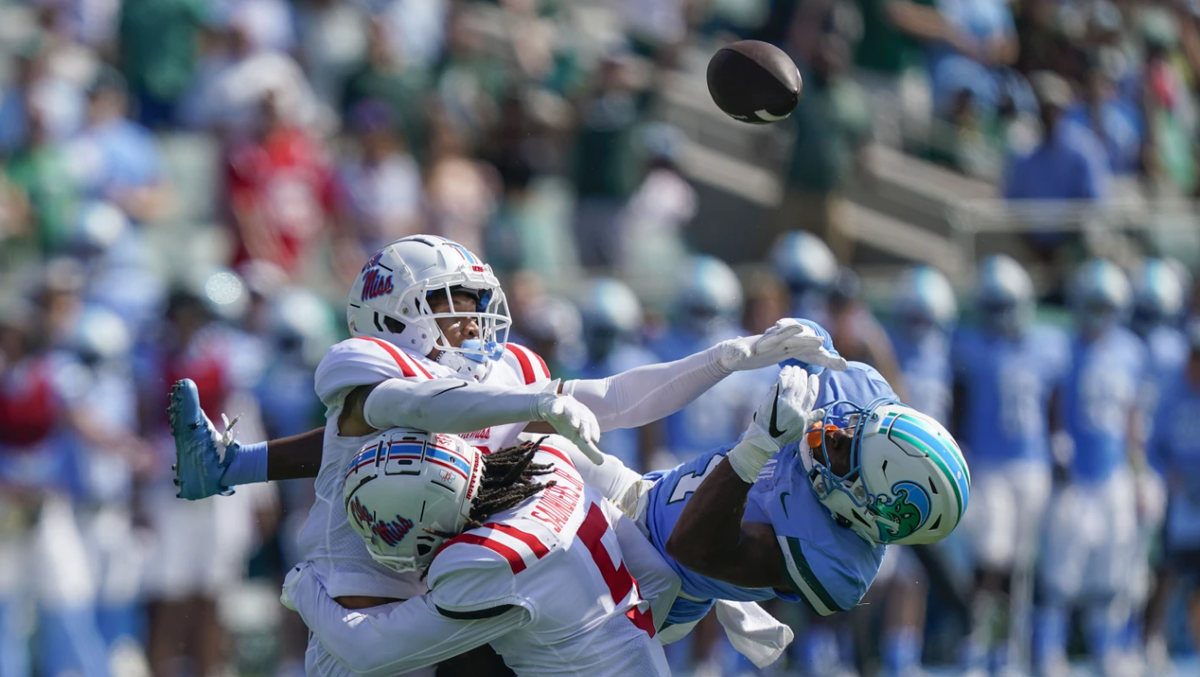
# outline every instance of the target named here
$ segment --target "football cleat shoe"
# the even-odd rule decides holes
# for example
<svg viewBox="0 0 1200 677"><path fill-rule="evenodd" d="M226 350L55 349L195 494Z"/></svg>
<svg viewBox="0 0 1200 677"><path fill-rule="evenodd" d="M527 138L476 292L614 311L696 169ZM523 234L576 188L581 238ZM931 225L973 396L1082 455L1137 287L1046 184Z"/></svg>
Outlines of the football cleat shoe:
<svg viewBox="0 0 1200 677"><path fill-rule="evenodd" d="M222 414L225 432L219 432L200 407L197 385L191 379L181 379L173 385L168 408L168 420L175 442L176 462L173 466L175 483L179 490L177 497L189 500L197 500L216 495L231 495L235 490L222 484L225 472L240 449L239 443L234 439L232 430L239 417L230 420Z"/></svg>

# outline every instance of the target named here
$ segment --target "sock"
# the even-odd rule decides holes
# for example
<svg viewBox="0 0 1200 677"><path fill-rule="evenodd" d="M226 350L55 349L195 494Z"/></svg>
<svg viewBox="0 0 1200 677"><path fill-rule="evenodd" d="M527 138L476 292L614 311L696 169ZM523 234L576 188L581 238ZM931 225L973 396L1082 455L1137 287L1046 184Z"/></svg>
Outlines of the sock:
<svg viewBox="0 0 1200 677"><path fill-rule="evenodd" d="M32 675L29 651L29 630L25 624L26 610L25 605L19 600L0 601L0 674L21 677Z"/></svg>
<svg viewBox="0 0 1200 677"><path fill-rule="evenodd" d="M1120 651L1122 637L1128 616L1127 612L1117 603L1111 601L1093 604L1089 608L1086 631L1090 652L1098 663L1102 663Z"/></svg>
<svg viewBox="0 0 1200 677"><path fill-rule="evenodd" d="M1009 652L1007 642L999 642L993 647L988 656L989 670L992 674L998 674L1008 665L1009 659Z"/></svg>
<svg viewBox="0 0 1200 677"><path fill-rule="evenodd" d="M1066 654L1066 628L1067 622L1066 611L1062 606L1054 605L1048 605L1038 609L1035 615L1035 634L1034 638L1035 660L1037 664L1042 665L1065 658Z"/></svg>
<svg viewBox="0 0 1200 677"><path fill-rule="evenodd" d="M89 607L72 607L57 609L41 608L39 618L39 628L37 638L40 674L53 676L71 673L85 677L109 677L107 648L96 626L94 609Z"/></svg>
<svg viewBox="0 0 1200 677"><path fill-rule="evenodd" d="M233 452L233 456L221 480L224 485L229 487L246 484L267 482L267 451L268 443L264 441L259 443L234 446L227 447L226 454Z"/></svg>
<svg viewBox="0 0 1200 677"><path fill-rule="evenodd" d="M837 666L839 662L839 656L837 636L832 628L826 627L810 627L805 631L799 653L800 664L802 674L817 675L823 675L831 673Z"/></svg>
<svg viewBox="0 0 1200 677"><path fill-rule="evenodd" d="M892 674L901 674L920 664L921 638L916 629L906 627L888 631L884 636L882 650L882 657L885 670Z"/></svg>

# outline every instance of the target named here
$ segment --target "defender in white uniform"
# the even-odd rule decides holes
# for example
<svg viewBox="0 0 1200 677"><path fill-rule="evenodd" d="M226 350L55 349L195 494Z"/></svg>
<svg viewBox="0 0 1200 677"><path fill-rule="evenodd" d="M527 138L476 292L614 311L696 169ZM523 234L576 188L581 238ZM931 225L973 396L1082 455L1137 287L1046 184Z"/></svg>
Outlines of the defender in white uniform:
<svg viewBox="0 0 1200 677"><path fill-rule="evenodd" d="M404 602L362 611L346 610L333 600L314 567L305 564L289 574L282 601L300 613L326 652L309 650L309 675L392 675L431 665L489 642L518 675L670 675L663 652L655 636L655 614L623 559L623 547L652 548L632 523L594 489L586 486L555 438L507 449L488 457L459 437L394 429L369 440L353 461L345 479L345 504L349 520L376 562L396 572L426 572L430 592ZM677 576L648 581L661 619L678 589Z"/></svg>

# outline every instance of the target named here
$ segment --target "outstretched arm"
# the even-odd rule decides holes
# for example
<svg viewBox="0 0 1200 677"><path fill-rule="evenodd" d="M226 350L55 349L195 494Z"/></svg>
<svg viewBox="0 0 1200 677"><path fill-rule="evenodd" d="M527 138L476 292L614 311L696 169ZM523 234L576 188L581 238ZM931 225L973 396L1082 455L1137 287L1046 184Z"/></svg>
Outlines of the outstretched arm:
<svg viewBox="0 0 1200 677"><path fill-rule="evenodd" d="M639 427L668 416L680 410L734 371L759 369L793 359L813 365L840 371L846 369L846 361L837 354L824 329L809 321L783 319L762 335L724 341L707 350L676 361L639 367L605 379L568 381L563 384L562 394L572 395L594 412L602 430Z"/></svg>

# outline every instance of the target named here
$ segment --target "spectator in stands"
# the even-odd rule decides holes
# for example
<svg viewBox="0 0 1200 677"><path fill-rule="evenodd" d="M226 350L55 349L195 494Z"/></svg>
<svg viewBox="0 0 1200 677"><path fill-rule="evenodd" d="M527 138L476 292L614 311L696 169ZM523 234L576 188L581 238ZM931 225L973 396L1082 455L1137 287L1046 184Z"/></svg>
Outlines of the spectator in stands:
<svg viewBox="0 0 1200 677"><path fill-rule="evenodd" d="M403 132L405 138L413 145L411 150L417 160L423 162L427 157L427 130L425 109L427 94L428 72L400 59L388 37L386 25L377 18L370 23L368 34L368 45L365 59L344 83L339 106L343 118L348 119L357 104L367 99L381 100L389 105L393 121Z"/></svg>
<svg viewBox="0 0 1200 677"><path fill-rule="evenodd" d="M49 67L46 53L37 46L31 46L16 56L16 78L12 83L0 88L0 155L10 153L26 142L30 132L27 114L34 105L43 116L44 131L51 139L62 140L75 133L83 123L86 107L83 89L72 80L55 75Z"/></svg>
<svg viewBox="0 0 1200 677"><path fill-rule="evenodd" d="M404 138L398 133L388 105L380 100L364 100L357 105L349 122L359 149L359 156L342 164L338 172L336 187L336 205L338 212L338 258L344 271L352 277L358 272L364 260L391 241L423 231L423 189L419 168L407 148Z"/></svg>
<svg viewBox="0 0 1200 677"><path fill-rule="evenodd" d="M927 43L928 66L934 90L934 100L940 102L953 95L954 88L947 91L943 81L962 68L955 61L965 60L979 65L981 77L987 80L989 71L1013 65L1018 57L1018 43L1011 10L1005 0L939 0L936 4L943 26L943 34Z"/></svg>
<svg viewBox="0 0 1200 677"><path fill-rule="evenodd" d="M1103 200L1109 196L1109 173L1103 147L1089 130L1064 116L1075 100L1069 84L1061 76L1041 71L1030 78L1039 104L1043 137L1032 151L1011 161L1002 189L1003 198L1014 200Z"/></svg>
<svg viewBox="0 0 1200 677"><path fill-rule="evenodd" d="M37 244L43 255L48 256L61 252L70 236L78 195L69 168L68 156L61 142L55 141L47 127L46 116L36 103L32 103L26 115L28 130L27 140L3 163L2 175L9 189L3 193L2 209L11 220L10 234L26 236Z"/></svg>
<svg viewBox="0 0 1200 677"><path fill-rule="evenodd" d="M146 128L126 118L128 103L126 81L119 71L105 67L98 74L89 91L88 117L86 126L68 147L72 170L85 196L114 203L136 221L154 220L163 216L169 208L170 193L163 174L162 162L155 138Z"/></svg>
<svg viewBox="0 0 1200 677"><path fill-rule="evenodd" d="M454 131L472 145L482 137L488 127L498 119L499 104L514 82L506 59L499 58L485 49L485 38L475 17L463 10L452 16L445 54L435 69L434 87L441 114L455 127Z"/></svg>
<svg viewBox="0 0 1200 677"><path fill-rule="evenodd" d="M317 140L304 129L290 122L281 108L284 103L271 91L261 101L260 127L258 135L251 141L235 145L229 153L225 167L231 221L236 247L233 266L252 259L265 259L295 276L305 261L311 245L326 227L331 207L331 172L323 149Z"/></svg>
<svg viewBox="0 0 1200 677"><path fill-rule="evenodd" d="M1145 146L1144 123L1140 106L1122 96L1117 87L1117 65L1111 61L1119 56L1111 52L1097 54L1091 59L1085 81L1085 97L1066 112L1066 119L1089 129L1104 146L1110 171L1116 175L1130 174L1138 171L1142 164L1143 153L1149 151Z"/></svg>
<svg viewBox="0 0 1200 677"><path fill-rule="evenodd" d="M633 79L632 62L626 53L610 53L605 56L601 64L594 90L583 98L577 106L578 125L574 148L574 179L577 201L575 219L575 233L580 262L587 268L612 267L625 247L615 227L618 215L636 185L638 168L635 156L634 129L640 120L642 103Z"/></svg>
<svg viewBox="0 0 1200 677"><path fill-rule="evenodd" d="M857 0L856 4L862 17L862 35L854 52L855 78L871 96L874 115L874 133L877 140L890 146L899 147L902 141L902 127L910 106L927 108L929 103L903 99L901 87L904 73L919 61L919 48L921 43L938 37L944 32L944 23L930 0ZM928 110L912 110L913 117L923 114L928 116Z"/></svg>
<svg viewBox="0 0 1200 677"><path fill-rule="evenodd" d="M314 91L325 105L338 106L342 83L361 63L367 51L367 28L370 21L358 4L329 0L298 0L295 4L299 59L304 64Z"/></svg>
<svg viewBox="0 0 1200 677"><path fill-rule="evenodd" d="M848 44L841 36L832 33L821 36L804 73L805 92L790 118L796 130L796 138L785 182L785 197L770 228L759 228L757 254L764 255L778 235L788 230L806 230L817 234L827 242L840 262L849 262L854 247L844 224L845 205L841 192L846 181L861 162L871 123L870 105L862 88L845 76L849 58Z"/></svg>
<svg viewBox="0 0 1200 677"><path fill-rule="evenodd" d="M431 132L430 166L426 181L429 226L431 231L454 241L474 252L483 251L483 231L497 205L500 182L494 167L471 156L463 138L455 131L447 120L439 118L433 121Z"/></svg>
<svg viewBox="0 0 1200 677"><path fill-rule="evenodd" d="M118 26L120 68L129 81L132 95L136 103L137 120L151 128L172 127L176 121L176 105L187 90L195 71L201 30L209 9L202 0L128 0L122 3Z"/></svg>

